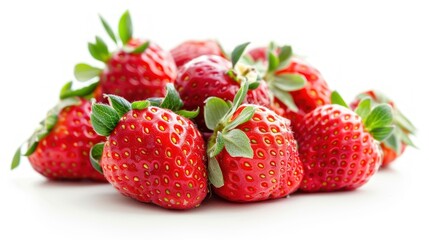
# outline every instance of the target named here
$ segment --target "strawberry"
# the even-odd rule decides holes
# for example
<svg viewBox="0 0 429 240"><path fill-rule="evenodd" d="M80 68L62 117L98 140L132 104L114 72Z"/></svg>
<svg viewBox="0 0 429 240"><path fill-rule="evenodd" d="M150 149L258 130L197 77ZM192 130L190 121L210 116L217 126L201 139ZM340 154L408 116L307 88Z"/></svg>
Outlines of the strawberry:
<svg viewBox="0 0 429 240"><path fill-rule="evenodd" d="M239 105L245 97L248 86L247 81L237 94L231 107L221 99L213 96L207 100L205 111L207 127L214 131L208 142L207 153L209 157L209 178L214 187L214 192L221 197L230 201L239 202L250 202L285 197L298 189L303 176L302 164L298 157L297 145L291 130L290 121L276 114L271 110L262 106L247 104Z"/></svg>
<svg viewBox="0 0 429 240"><path fill-rule="evenodd" d="M145 203L153 203L167 209L188 209L198 207L207 194L207 176L205 164L205 144L201 135L193 123L188 119L175 113L183 104L180 99L172 84L167 84L169 89L166 97L158 107L156 101L152 102L153 107L148 100L130 103L123 98L113 95L107 95L111 106L100 104L93 104L91 119L97 133L103 136L107 136L106 142L94 146L91 153L92 164L99 170L103 172L106 178L118 191L124 195ZM190 112L182 111L177 111L182 114Z"/></svg>
<svg viewBox="0 0 429 240"><path fill-rule="evenodd" d="M69 90L72 84L68 83L63 90L61 95L63 99L49 112L45 120L41 122L40 127L36 130L28 141L28 148L24 155L28 157L33 168L38 172L49 179L56 180L76 180L87 179L99 181L105 181L104 176L93 169L90 163L89 153L92 146L97 143L103 141L104 138L97 135L94 131L90 123L90 117L91 103L85 98L76 96L85 95L93 91L94 86L74 91ZM21 147L16 152L12 165L12 170L19 165L21 156Z"/></svg>
<svg viewBox="0 0 429 240"><path fill-rule="evenodd" d="M199 40L201 41L194 40L190 40L182 43L171 50L170 52L173 57L178 68L182 66L186 63L193 59L203 55L215 55L223 57L226 57L226 55L218 42L213 40Z"/></svg>
<svg viewBox="0 0 429 240"><path fill-rule="evenodd" d="M289 45L279 48L272 46L269 48L255 48L248 53L252 60L261 62L265 67L265 74L263 79L267 81L269 88L274 95L274 104L275 108L279 114L291 120L293 130L297 125L301 121L304 115L319 106L330 103L329 97L331 93L326 82L319 71L301 59L292 55L292 49Z"/></svg>
<svg viewBox="0 0 429 240"><path fill-rule="evenodd" d="M184 109L194 109L199 108L204 110L204 103L207 98L214 96L218 97L226 101L232 101L235 95L239 89L243 79L252 79L249 81L254 81L251 85L252 90L249 91L245 101L247 103L252 103L264 106L270 106L270 98L267 86L264 81L257 81L257 72L253 69L237 63L248 43L239 46L232 52L232 62L219 56L212 55L199 57L189 62L179 69L178 77L176 80L175 85L179 92L184 102ZM202 112L195 120L199 129L203 132L211 132L206 127Z"/></svg>
<svg viewBox="0 0 429 240"><path fill-rule="evenodd" d="M304 116L303 120L298 124L295 134L299 147L300 158L304 167L304 177L300 187L301 191L309 192L347 190L355 189L365 184L378 169L381 164L382 153L379 147L379 142L388 137L393 132L392 119L392 108L385 103L372 108L369 100L362 101L355 112L349 109L337 92L332 93L332 102L337 104L331 104L320 106Z"/></svg>
<svg viewBox="0 0 429 240"><path fill-rule="evenodd" d="M409 136L415 134L416 130L415 126L406 118L396 106L392 100L391 100L383 94L377 91L370 90L359 94L351 104L351 108L355 109L362 100L366 99L370 99L373 104L381 104L383 103L388 104L392 107L393 113L393 122L395 129L392 135L381 143L381 147L383 151L383 156L382 167L387 166L404 152L407 146L415 147L415 146Z"/></svg>
<svg viewBox="0 0 429 240"><path fill-rule="evenodd" d="M176 67L174 61L169 52L163 50L155 43L144 40L133 38L132 25L131 19L128 10L122 16L119 22L119 36L123 46L111 54L106 44L100 37L96 37L95 43L88 43L89 52L95 59L105 63L104 69L97 68L84 63L80 63L75 66L75 77L81 81L86 81L99 76L99 86L95 92L95 96L98 101L103 101L103 94L114 94L122 96L130 101L135 101L145 99L151 97L160 97L164 96L165 85L175 80L177 73ZM104 19L100 17L103 25L111 39L117 44L118 41L112 29Z"/></svg>

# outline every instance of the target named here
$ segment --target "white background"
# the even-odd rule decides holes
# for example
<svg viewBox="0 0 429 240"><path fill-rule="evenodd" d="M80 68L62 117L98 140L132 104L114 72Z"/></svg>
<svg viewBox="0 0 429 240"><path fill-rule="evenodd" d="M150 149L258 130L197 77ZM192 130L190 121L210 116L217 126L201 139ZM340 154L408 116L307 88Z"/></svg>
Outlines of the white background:
<svg viewBox="0 0 429 240"><path fill-rule="evenodd" d="M135 1L29 1L16 0L0 2L0 108L0 196L0 239L86 239L90 237L101 239L136 238L141 239L169 237L179 239L226 239L230 236L241 239L284 239L294 237L301 239L372 239L376 237L389 238L428 239L427 219L429 215L428 178L429 161L427 147L428 135L427 116L429 36L429 16L425 1L254 1ZM291 198L252 204L233 204L214 199L205 202L200 208L185 212L169 211L122 197L108 184L74 183L57 183L47 181L32 170L27 160L14 172L9 171L10 162L15 150L30 134L49 108L55 104L60 87L73 77L72 70L75 63L82 61L93 63L86 49L86 44L96 34L108 40L97 17L100 12L114 27L122 12L127 9L131 11L137 36L150 39L168 50L185 39L217 38L229 50L239 43L250 41L256 46L272 40L293 45L296 52L307 57L325 76L331 88L339 90L348 101L359 92L372 88L381 90L393 98L404 113L412 119L419 130L416 140L420 150L408 149L403 156L389 168L381 171L365 186L353 192L314 194L294 194Z"/></svg>

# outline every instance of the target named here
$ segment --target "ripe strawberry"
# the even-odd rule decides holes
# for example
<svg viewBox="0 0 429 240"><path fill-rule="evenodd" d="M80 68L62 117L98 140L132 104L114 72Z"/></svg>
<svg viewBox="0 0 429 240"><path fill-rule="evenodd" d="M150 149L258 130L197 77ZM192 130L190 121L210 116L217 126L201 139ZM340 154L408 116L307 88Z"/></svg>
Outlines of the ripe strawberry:
<svg viewBox="0 0 429 240"><path fill-rule="evenodd" d="M223 51L219 43L213 40L190 40L182 43L171 50L170 52L173 57L178 68L182 66L186 63L193 59L203 55L215 55L223 57L226 57L226 55Z"/></svg>
<svg viewBox="0 0 429 240"><path fill-rule="evenodd" d="M265 65L266 69L264 78L268 83L269 88L274 95L274 104L277 113L291 120L293 130L300 121L301 121L304 115L319 106L330 103L330 96L331 92L326 82L318 70L296 56L292 56L292 49L289 45L281 48L269 47L271 48L256 48L247 53L254 61L258 61Z"/></svg>
<svg viewBox="0 0 429 240"><path fill-rule="evenodd" d="M91 119L97 133L103 136L107 136L107 141L94 147L92 153L93 165L103 172L108 181L122 194L142 202L151 203L170 209L187 209L198 207L207 194L207 179L205 163L205 144L201 135L191 121L173 112L180 108L181 102L173 86L169 84L167 97L163 101L160 106L151 106L149 101L135 102L131 104L123 98L112 95L108 95L111 107L103 104L93 104ZM172 110L163 108L170 107ZM100 156L102 160L97 160Z"/></svg>
<svg viewBox="0 0 429 240"><path fill-rule="evenodd" d="M393 101L388 98L383 94L377 91L372 90L359 94L351 104L351 108L355 109L362 100L369 98L373 104L381 104L383 103L388 104L392 107L393 113L393 122L395 129L392 135L386 139L381 143L381 147L383 151L383 159L382 166L384 167L388 165L402 154L405 150L407 145L415 147L409 136L415 134L416 130L415 126L406 118L396 106Z"/></svg>
<svg viewBox="0 0 429 240"><path fill-rule="evenodd" d="M299 147L299 154L304 167L304 176L300 189L307 192L349 190L357 188L365 184L378 169L381 163L381 152L378 142L388 137L393 132L391 107L386 104L379 105L371 109L369 100L362 101L356 111L356 113L349 109L340 96L335 91L332 95L332 102L343 105L331 104L318 107L314 110L306 115L298 125L295 134Z"/></svg>
<svg viewBox="0 0 429 240"><path fill-rule="evenodd" d="M85 95L93 91L94 86L76 91L70 91L70 82L63 90L61 95L65 98L59 102L48 114L46 118L41 124L28 141L28 149L24 155L28 157L33 168L38 172L49 179L58 180L73 180L88 179L100 181L105 181L104 176L93 169L90 162L89 153L92 146L97 143L103 141L104 138L96 135L90 123L90 115L91 105L89 101L76 95ZM19 165L21 156L21 147L16 152L12 165L12 170Z"/></svg>
<svg viewBox="0 0 429 240"><path fill-rule="evenodd" d="M145 99L151 97L162 97L165 93L165 85L175 80L177 73L176 67L173 59L169 52L163 50L155 43L144 40L137 39L132 37L132 25L130 16L127 10L120 19L118 32L122 43L122 47L113 53L109 52L108 48L104 41L100 38L96 36L96 42L88 44L89 51L94 58L106 64L105 68L101 69L82 63L75 65L75 77L82 82L99 76L99 86L94 95L98 101L103 101L103 94L114 94L122 96L130 101L135 101ZM102 23L111 39L117 44L117 39L111 28L103 18L101 18Z"/></svg>
<svg viewBox="0 0 429 240"><path fill-rule="evenodd" d="M178 77L175 84L184 102L184 109L194 109L199 108L204 111L204 103L207 98L214 96L218 97L226 101L232 101L235 95L239 89L243 79L253 79L250 81L255 81L245 100L246 103L252 103L264 106L270 106L270 99L267 86L264 81L257 81L257 72L253 69L244 66L237 63L240 57L248 43L239 46L233 51L232 58L232 62L219 56L212 55L199 57L189 62L179 69ZM199 129L203 132L208 132L202 112L195 120Z"/></svg>
<svg viewBox="0 0 429 240"><path fill-rule="evenodd" d="M208 142L209 170L209 178L214 187L214 193L230 201L241 202L259 201L284 197L298 189L303 176L303 169L298 155L297 146L290 127L290 121L282 117L265 107L249 104L239 105L244 99L248 86L246 82L242 89L238 92L231 108L220 98L212 97L207 100L205 109L206 121L208 128L215 131Z"/></svg>

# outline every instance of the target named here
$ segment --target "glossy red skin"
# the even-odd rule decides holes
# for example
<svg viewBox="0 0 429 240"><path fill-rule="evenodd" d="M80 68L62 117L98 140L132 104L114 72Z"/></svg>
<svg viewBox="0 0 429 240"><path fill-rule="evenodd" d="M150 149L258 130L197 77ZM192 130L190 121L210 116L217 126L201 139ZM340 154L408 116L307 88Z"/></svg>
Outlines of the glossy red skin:
<svg viewBox="0 0 429 240"><path fill-rule="evenodd" d="M350 190L360 187L366 183L380 167L382 159L381 152L377 143L369 133L365 130L361 119L357 114L350 110L338 105L326 105L317 108L305 116L302 122L298 124L295 134L299 147L300 158L304 167L304 177L299 190L307 192Z"/></svg>
<svg viewBox="0 0 429 240"><path fill-rule="evenodd" d="M106 142L101 161L101 166L107 179L118 191L124 195L145 203L153 203L167 209L188 209L198 207L207 195L207 180L205 150L204 140L193 123L189 120L170 111L156 107L149 107L142 110L132 110L124 115Z"/></svg>
<svg viewBox="0 0 429 240"><path fill-rule="evenodd" d="M122 50L115 52L107 62L106 67L100 75L100 83L101 89L97 90L95 96L98 101L107 101L103 98L103 94L113 94L121 96L131 102L146 99L150 97L161 97L165 96L165 87L167 83L174 82L177 75L177 70L172 57L169 52L162 50L159 46L151 41L149 47L141 54L128 53ZM142 44L143 41L133 39L128 44L129 47L136 47Z"/></svg>
<svg viewBox="0 0 429 240"><path fill-rule="evenodd" d="M277 115L272 111L264 107L257 106L257 110L251 120L237 127L249 137L254 154L254 158L231 157L225 149L216 157L222 170L225 185L219 188L213 187L215 193L225 199L236 202L250 202L281 198L286 196L297 190L302 179L303 175L303 171L302 164L299 158L296 143L291 130L289 120ZM246 103L238 108L232 119L234 119L247 105Z"/></svg>
<svg viewBox="0 0 429 240"><path fill-rule="evenodd" d="M190 40L182 43L171 50L170 52L174 59L177 67L179 68L191 60L200 56L205 55L215 55L225 57L223 53L221 48L217 42L213 40Z"/></svg>
<svg viewBox="0 0 429 240"><path fill-rule="evenodd" d="M201 113L195 118L198 128L203 132L210 132L210 130L206 127L204 119L204 110L205 100L209 97L215 96L227 101L233 101L235 95L238 91L240 87L239 83L230 77L227 73L231 68L231 62L221 57L212 55L210 56L201 56L189 62L179 69L179 71L175 86L179 93L184 103L184 109L193 110L199 108ZM244 102L269 107L270 105L270 99L267 84L262 81L259 87L253 90L249 90Z"/></svg>
<svg viewBox="0 0 429 240"><path fill-rule="evenodd" d="M104 176L96 171L91 165L89 155L90 149L95 144L104 141L104 137L98 136L94 131L90 122L91 103L88 100L80 99L80 104L75 106L70 106L65 108L59 113L57 123L48 135L40 141L34 153L29 156L29 160L33 168L38 172L49 179L56 180L78 180L87 179L99 181L105 181Z"/></svg>
<svg viewBox="0 0 429 240"><path fill-rule="evenodd" d="M398 153L393 149L389 147L385 144L383 142L380 146L383 151L383 156L382 167L386 167L387 166L403 154L407 146L404 142L400 142L400 147L401 151ZM377 97L377 93L374 91L367 91L358 95L370 97L371 99L377 103L386 103L390 105L393 109L395 109L395 105L393 101L389 100L388 102L380 101L382 100ZM354 99L350 106L352 109L356 109L362 98L357 97L359 98Z"/></svg>
<svg viewBox="0 0 429 240"><path fill-rule="evenodd" d="M305 114L315 109L316 107L331 103L330 99L331 91L328 86L327 83L319 71L307 63L296 57L292 57L288 66L283 69L278 70L275 74L277 75L286 74L299 74L305 77L308 83L303 87L305 88L299 90L290 92L299 110L298 112L293 112L277 98L274 98L274 104L276 108L279 108L278 113L291 120L292 128L295 129L297 124L301 121ZM256 61L261 61L266 62L266 48L262 47L263 48L256 48L247 53Z"/></svg>

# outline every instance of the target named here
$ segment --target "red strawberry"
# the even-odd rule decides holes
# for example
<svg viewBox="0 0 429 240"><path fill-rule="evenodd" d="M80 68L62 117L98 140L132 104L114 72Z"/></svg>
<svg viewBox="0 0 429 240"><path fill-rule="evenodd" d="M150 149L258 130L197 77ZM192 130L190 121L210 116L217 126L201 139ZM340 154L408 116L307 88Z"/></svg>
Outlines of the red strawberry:
<svg viewBox="0 0 429 240"><path fill-rule="evenodd" d="M193 123L188 119L179 115L163 107L169 107L174 110L178 110L178 105L183 105L180 100L172 85L168 85L169 93L160 106L150 106L148 101L135 102L131 104L123 98L112 95L108 95L112 107L102 104L93 104L91 119L98 134L108 137L103 150L103 143L93 148L94 165L102 171L109 182L122 194L142 202L151 203L170 209L187 209L198 207L207 194L207 179L205 163L205 142ZM103 151L101 160L97 163L96 158L101 156Z"/></svg>
<svg viewBox="0 0 429 240"><path fill-rule="evenodd" d="M381 163L381 151L379 147L378 142L389 136L393 132L391 107L385 104L375 107L371 109L369 101L363 101L356 110L356 113L345 107L347 106L338 94L334 91L332 102L338 103L342 105L330 104L318 107L304 117L303 121L299 123L296 129L295 136L298 142L300 157L304 167L304 176L300 189L307 192L349 190L357 188L365 184L378 169Z"/></svg>
<svg viewBox="0 0 429 240"><path fill-rule="evenodd" d="M415 134L416 130L415 126L406 118L396 106L393 101L388 98L383 94L377 91L370 91L364 92L358 95L354 101L351 104L352 109L355 109L362 100L369 98L373 104L381 104L383 103L388 104L392 107L393 113L393 122L395 129L392 135L381 143L381 147L383 151L383 159L382 166L384 167L388 165L402 154L405 150L407 145L415 147L415 146L409 136Z"/></svg>
<svg viewBox="0 0 429 240"><path fill-rule="evenodd" d="M292 50L290 46L285 46L281 48L275 48L275 50L270 50L266 48L255 48L248 53L251 58L255 61L262 61L267 67L264 79L268 82L268 86L275 96L274 103L278 113L291 120L293 129L301 121L304 115L319 106L330 103L329 97L331 93L326 82L319 71L301 59L292 55Z"/></svg>
<svg viewBox="0 0 429 240"><path fill-rule="evenodd" d="M237 95L231 108L220 98L212 97L207 100L205 111L207 127L215 131L208 142L209 168L209 178L214 187L214 193L230 201L245 202L259 201L284 197L297 190L302 179L303 173L302 165L298 155L297 146L290 127L290 121L276 114L265 107L255 105L245 104L238 106L243 100L247 90L247 82Z"/></svg>
<svg viewBox="0 0 429 240"><path fill-rule="evenodd" d="M215 55L223 57L226 57L219 43L213 40L203 40L199 41L195 40L190 40L182 43L171 50L170 52L173 57L178 68L182 66L186 63L193 59L203 55Z"/></svg>
<svg viewBox="0 0 429 240"><path fill-rule="evenodd" d="M85 81L95 77L99 77L99 88L95 91L95 96L98 101L103 101L103 94L114 94L122 96L130 101L142 100L151 97L164 97L166 84L175 80L177 72L173 59L169 52L165 51L154 43L149 41L136 39L132 37L132 25L130 16L128 10L121 18L118 31L122 44L122 48L110 54L107 46L101 38L96 37L96 43L89 43L88 47L91 54L94 58L106 64L104 69L96 68L83 63L77 64L75 68L75 75L78 80ZM117 44L117 39L111 28L103 18L101 18L102 23L112 40Z"/></svg>
<svg viewBox="0 0 429 240"><path fill-rule="evenodd" d="M49 112L46 118L41 124L40 128L32 135L28 142L28 149L25 155L29 157L29 161L34 169L45 177L55 180L73 180L88 179L100 181L105 181L103 175L94 170L91 165L89 155L91 147L95 144L104 140L104 138L97 135L94 131L90 123L90 115L91 105L89 101L83 98L70 97L63 100ZM21 152L19 148L12 164L12 170L19 165Z"/></svg>
<svg viewBox="0 0 429 240"><path fill-rule="evenodd" d="M233 54L233 62L221 57L212 55L199 57L189 62L179 69L178 77L175 84L184 102L184 109L194 109L199 108L204 111L204 103L206 99L212 96L218 97L226 101L232 101L240 86L243 78L256 78L257 73L252 69L244 67L236 64L247 44L244 44L237 47ZM245 100L246 103L252 103L264 106L270 106L270 99L267 86L263 81L257 81L252 90L250 90ZM199 128L202 132L206 132L210 131L206 127L203 114L201 113L195 120Z"/></svg>

